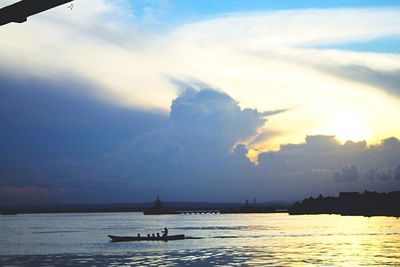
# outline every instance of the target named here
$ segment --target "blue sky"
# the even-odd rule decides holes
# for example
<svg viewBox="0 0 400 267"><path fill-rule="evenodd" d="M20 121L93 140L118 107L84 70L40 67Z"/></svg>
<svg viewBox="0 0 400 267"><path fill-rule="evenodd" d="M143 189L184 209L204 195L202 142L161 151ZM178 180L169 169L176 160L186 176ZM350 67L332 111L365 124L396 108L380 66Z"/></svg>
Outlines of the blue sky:
<svg viewBox="0 0 400 267"><path fill-rule="evenodd" d="M222 14L271 11L282 10L309 9L346 8L364 8L379 7L377 8L398 6L400 4L395 0L367 0L363 1L353 0L337 0L327 1L323 0L305 1L282 1L260 0L242 1L244 0L205 0L201 1L175 0L131 0L128 4L135 15L139 17L146 17L146 9L152 9L158 14L157 21L160 25L167 26L190 22L214 17Z"/></svg>
<svg viewBox="0 0 400 267"><path fill-rule="evenodd" d="M390 53L400 53L400 37L390 37L384 38L376 39L364 42L353 42L341 44L335 44L327 45L315 46L316 48L327 49L340 49L354 51L367 52Z"/></svg>
<svg viewBox="0 0 400 267"><path fill-rule="evenodd" d="M389 191L400 187L400 56L399 52L400 20L400 6L394 1L186 1L76 0L72 11L64 6L30 17L27 23L6 25L0 28L0 140L0 202L9 204L22 203L123 202L152 200L156 194L167 200L186 201L239 201L254 196L261 201L276 200L296 200L311 195L368 190ZM0 0L1 5L10 1Z"/></svg>
<svg viewBox="0 0 400 267"><path fill-rule="evenodd" d="M334 8L354 8L377 7L387 7L396 6L400 3L394 0L367 0L363 1L351 0L344 0L340 1L336 0L330 1L321 0L307 1L279 1L257 0L246 1L238 0L208 0L198 1L176 0L165 1L153 0L134 0L129 2L133 12L142 16L145 8L165 9L165 16L161 19L167 19L163 22L167 24L171 21L184 21L202 18L209 16L215 16L221 14L249 12L260 12L272 10L305 9Z"/></svg>
<svg viewBox="0 0 400 267"><path fill-rule="evenodd" d="M349 8L382 8L399 7L398 1L391 0L383 1L373 0L359 1L355 0L349 1L324 1L320 0L308 1L275 1L255 0L251 1L233 0L212 0L196 1L174 0L167 1L159 0L140 0L136 1L129 1L128 4L134 16L134 20L143 30L162 31L169 30L180 25L223 16L238 14L260 12L267 12L283 10L314 9ZM387 36L389 37L364 41L315 46L318 48L335 48L354 51L364 51L390 53L398 53L400 45L400 36Z"/></svg>

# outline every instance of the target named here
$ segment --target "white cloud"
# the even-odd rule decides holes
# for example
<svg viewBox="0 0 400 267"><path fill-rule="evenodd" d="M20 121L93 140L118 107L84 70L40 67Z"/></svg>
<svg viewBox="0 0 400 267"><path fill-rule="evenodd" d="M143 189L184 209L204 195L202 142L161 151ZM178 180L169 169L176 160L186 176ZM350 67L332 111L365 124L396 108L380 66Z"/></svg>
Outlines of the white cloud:
<svg viewBox="0 0 400 267"><path fill-rule="evenodd" d="M316 9L266 12L249 14L235 14L198 23L191 24L177 29L174 34L184 36L187 40L197 43L215 41L223 44L230 43L240 47L260 49L304 45L311 45L331 43L336 43L366 40L400 34L399 8L366 8L364 9ZM193 33L188 36L188 32Z"/></svg>
<svg viewBox="0 0 400 267"><path fill-rule="evenodd" d="M251 14L233 14L213 19L180 26L171 32L145 32L135 24L134 13L124 8L127 2L121 1L114 2L102 0L76 0L74 10L61 7L30 18L29 23L8 25L0 29L0 59L2 71L14 74L18 72L43 76L52 79L70 74L77 74L98 84L99 89L90 93L114 104L147 108L160 108L168 111L170 102L178 93L170 77L185 80L200 80L228 93L238 100L242 107L254 107L261 111L288 108L294 108L270 119L269 129L277 133L271 140L254 144L252 148L263 151L277 144L292 141L299 141L307 134L334 134L346 136L357 136L351 133L342 133L343 128L351 132L346 126L346 116L350 113L368 134L358 133L376 141L386 136L400 133L400 127L397 122L400 111L399 100L386 94L386 88L380 83L362 81L347 67L357 65L371 70L392 72L400 69L399 55L353 52L307 48L317 44L362 41L389 36L398 36L400 32L400 12L399 8L339 9L279 11ZM344 121L345 125L339 125L332 129L330 121Z"/></svg>

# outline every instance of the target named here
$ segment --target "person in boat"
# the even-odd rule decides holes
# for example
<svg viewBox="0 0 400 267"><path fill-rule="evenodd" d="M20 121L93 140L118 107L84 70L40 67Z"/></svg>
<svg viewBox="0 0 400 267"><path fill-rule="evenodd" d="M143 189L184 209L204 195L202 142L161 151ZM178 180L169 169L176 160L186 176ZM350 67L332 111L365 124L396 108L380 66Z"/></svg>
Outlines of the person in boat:
<svg viewBox="0 0 400 267"><path fill-rule="evenodd" d="M137 236L138 237L140 238L141 237L139 232Z"/></svg>
<svg viewBox="0 0 400 267"><path fill-rule="evenodd" d="M168 230L166 226L162 232L164 237L168 236Z"/></svg>
<svg viewBox="0 0 400 267"><path fill-rule="evenodd" d="M156 234L152 233L152 237L155 237L155 235Z"/></svg>
<svg viewBox="0 0 400 267"><path fill-rule="evenodd" d="M160 235L161 234L157 233L157 237L160 237Z"/></svg>

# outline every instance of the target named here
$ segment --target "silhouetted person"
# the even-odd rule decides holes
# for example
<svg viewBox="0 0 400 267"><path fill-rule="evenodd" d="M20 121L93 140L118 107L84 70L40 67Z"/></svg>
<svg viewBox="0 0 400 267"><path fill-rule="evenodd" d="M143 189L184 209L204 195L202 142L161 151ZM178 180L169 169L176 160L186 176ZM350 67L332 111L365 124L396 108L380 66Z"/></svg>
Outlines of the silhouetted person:
<svg viewBox="0 0 400 267"><path fill-rule="evenodd" d="M160 237L160 235L161 234L157 233L157 237Z"/></svg>
<svg viewBox="0 0 400 267"><path fill-rule="evenodd" d="M147 237L150 237L150 234L147 234Z"/></svg>
<svg viewBox="0 0 400 267"><path fill-rule="evenodd" d="M155 237L155 235L156 234L152 233L152 237Z"/></svg>
<svg viewBox="0 0 400 267"><path fill-rule="evenodd" d="M168 236L168 228L167 230L166 226L162 232L164 237Z"/></svg>
<svg viewBox="0 0 400 267"><path fill-rule="evenodd" d="M141 237L139 232L137 236L137 237Z"/></svg>

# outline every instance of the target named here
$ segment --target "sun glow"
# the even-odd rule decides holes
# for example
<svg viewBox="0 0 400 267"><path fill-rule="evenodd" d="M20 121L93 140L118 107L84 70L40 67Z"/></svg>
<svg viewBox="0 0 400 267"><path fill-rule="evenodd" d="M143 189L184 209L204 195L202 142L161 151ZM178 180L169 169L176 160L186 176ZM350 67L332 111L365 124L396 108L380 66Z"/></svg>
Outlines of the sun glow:
<svg viewBox="0 0 400 267"><path fill-rule="evenodd" d="M353 141L362 141L364 140L369 141L372 137L372 131L367 122L363 119L356 116L352 116L347 115L341 116L334 117L327 122L327 126L321 129L324 134L330 134L335 135L338 140L343 143L350 140Z"/></svg>

